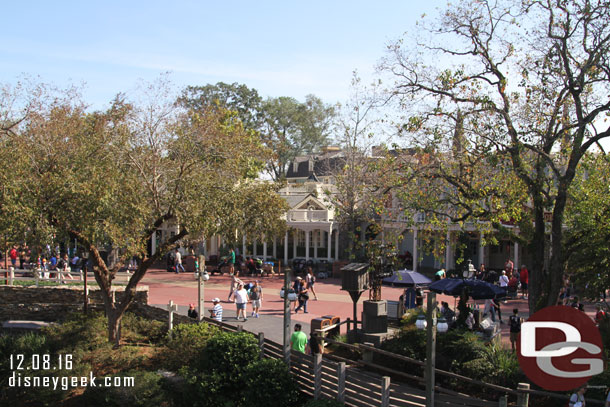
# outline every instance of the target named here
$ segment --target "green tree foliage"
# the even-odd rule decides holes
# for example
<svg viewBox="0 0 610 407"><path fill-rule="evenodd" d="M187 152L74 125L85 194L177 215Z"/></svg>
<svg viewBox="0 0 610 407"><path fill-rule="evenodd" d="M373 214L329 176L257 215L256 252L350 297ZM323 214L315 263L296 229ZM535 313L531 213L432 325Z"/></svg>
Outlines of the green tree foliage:
<svg viewBox="0 0 610 407"><path fill-rule="evenodd" d="M575 284L585 290L586 295L593 299L598 299L600 294L606 290L610 285L610 248L607 243L610 239L610 196L609 192L610 168L610 155L599 153L589 155L584 159L570 191L570 203L566 218L567 231L565 237L565 246L567 261L567 271Z"/></svg>
<svg viewBox="0 0 610 407"><path fill-rule="evenodd" d="M284 226L280 218L285 211L284 201L270 187L253 179L271 153L251 131L247 131L234 114L221 108L194 112L177 105L170 85L162 79L157 83L144 86L139 92L140 100L129 101L120 94L106 111L89 113L79 97L73 93L49 92L48 96L38 97L36 106L20 116L19 111L1 113L20 121L2 134L2 140L13 148L13 166L23 170L12 172L18 176L12 183L14 191L2 198L9 202L5 205L34 231L48 231L47 235L77 238L90 254L96 280L101 289L108 318L108 338L118 344L119 326L122 316L134 297L136 287L150 266L183 238L219 235L230 241L235 240L238 231L253 236L281 232ZM112 281L122 262L137 254L142 260L125 288L126 294L121 301L113 302L111 293ZM176 225L178 231L150 256L145 247L156 229L164 224ZM119 262L113 266L105 263L100 254L100 246L119 250ZM253 208L258 211L259 221L248 218ZM235 199L242 191L247 191L247 199Z"/></svg>
<svg viewBox="0 0 610 407"><path fill-rule="evenodd" d="M268 170L275 180L283 179L287 174L288 166L297 155L313 153L321 147L329 144L335 112L335 108L324 104L321 99L313 95L307 95L304 103L300 103L296 99L288 97L268 98L262 105L263 126L261 133L264 141L275 153L275 159L268 163Z"/></svg>
<svg viewBox="0 0 610 407"><path fill-rule="evenodd" d="M261 111L262 99L256 90L249 88L245 85L236 83L228 84L219 82L214 85L210 84L202 86L190 86L185 89L179 99L180 102L190 109L197 111L205 111L212 107L227 109L237 113L237 117L241 120L245 128L255 130L260 129L262 121L261 116Z"/></svg>
<svg viewBox="0 0 610 407"><path fill-rule="evenodd" d="M230 84L220 82L214 85L196 86L188 87L182 94L179 100L185 106L199 112L211 109L224 108L234 112L247 130L256 131L264 144L274 152L273 158L266 161L266 171L277 181L285 177L289 163L298 155L312 152L329 143L335 115L335 107L324 104L321 99L313 95L307 95L304 102L300 102L293 98L287 97L268 98L263 100L255 89L249 88L245 85L236 83Z"/></svg>
<svg viewBox="0 0 610 407"><path fill-rule="evenodd" d="M441 221L487 220L494 229L502 230L502 223L522 223L521 237L529 244L533 260L530 282L530 308L536 309L556 303L561 286L565 263L563 232L570 188L582 158L591 147L610 135L610 129L600 119L609 112L610 66L607 57L610 45L609 2L584 0L559 2L505 0L500 2L472 1L450 4L437 21L430 26L425 20L418 37L411 42L400 41L391 46L389 55L382 65L396 80L390 92L405 114L402 128L414 136L413 143L421 153L416 161L405 167L406 178L402 185L415 184L413 174L425 173L422 200ZM551 257L546 276L543 272L545 253L549 251L547 227L551 236Z"/></svg>

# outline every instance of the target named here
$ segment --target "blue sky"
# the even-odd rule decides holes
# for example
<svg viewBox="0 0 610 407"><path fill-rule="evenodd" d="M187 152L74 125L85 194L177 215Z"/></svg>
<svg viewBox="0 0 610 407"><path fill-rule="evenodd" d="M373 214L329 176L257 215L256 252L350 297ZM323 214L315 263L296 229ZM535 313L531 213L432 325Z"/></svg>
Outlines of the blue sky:
<svg viewBox="0 0 610 407"><path fill-rule="evenodd" d="M415 22L423 13L434 14L434 9L446 3L440 0L321 1L296 2L282 1L236 1L232 2L190 1L124 1L99 2L85 1L59 1L3 2L4 21L0 28L0 65L3 75L2 82L15 82L24 74L61 86L84 83L84 99L97 108L105 106L116 93L133 90L139 79L153 80L166 71L172 72L172 80L179 87L220 82L239 82L255 88L264 96L291 96L303 101L305 94L313 93L329 103L344 102L348 96L352 70L357 69L364 79L372 78L375 65L384 54L385 45L415 28Z"/></svg>

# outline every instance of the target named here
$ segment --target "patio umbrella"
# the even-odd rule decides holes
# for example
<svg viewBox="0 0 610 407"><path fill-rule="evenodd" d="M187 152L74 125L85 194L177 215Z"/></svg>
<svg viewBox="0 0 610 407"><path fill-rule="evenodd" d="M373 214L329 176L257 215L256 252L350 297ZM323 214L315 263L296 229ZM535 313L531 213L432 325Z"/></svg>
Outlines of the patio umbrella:
<svg viewBox="0 0 610 407"><path fill-rule="evenodd" d="M506 290L494 285L481 280L467 279L460 279L449 278L436 281L429 285L429 289L434 292L459 297L465 288L468 290L468 294L473 300L486 299L502 298L506 296Z"/></svg>
<svg viewBox="0 0 610 407"><path fill-rule="evenodd" d="M416 285L421 286L425 286L429 285L432 281L427 277L420 273L405 269L403 270L395 271L393 275L389 277L383 278L383 283L394 285L412 286Z"/></svg>

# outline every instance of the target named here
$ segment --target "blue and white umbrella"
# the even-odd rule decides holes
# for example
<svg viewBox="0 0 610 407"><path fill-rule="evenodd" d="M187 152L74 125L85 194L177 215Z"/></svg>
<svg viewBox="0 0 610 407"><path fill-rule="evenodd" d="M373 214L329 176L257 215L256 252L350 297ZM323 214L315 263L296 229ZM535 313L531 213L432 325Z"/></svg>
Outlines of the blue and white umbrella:
<svg viewBox="0 0 610 407"><path fill-rule="evenodd" d="M382 279L383 283L392 285L413 286L425 286L429 285L432 281L427 277L420 273L405 269L403 270L395 271L393 275L389 277Z"/></svg>

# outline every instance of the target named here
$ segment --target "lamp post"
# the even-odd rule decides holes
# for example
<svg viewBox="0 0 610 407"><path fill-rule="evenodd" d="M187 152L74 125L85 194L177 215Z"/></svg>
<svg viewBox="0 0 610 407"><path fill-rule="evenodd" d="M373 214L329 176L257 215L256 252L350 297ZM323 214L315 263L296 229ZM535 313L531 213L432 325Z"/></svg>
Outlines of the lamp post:
<svg viewBox="0 0 610 407"><path fill-rule="evenodd" d="M203 272L200 265L200 269L195 272L198 280L198 323L203 319L203 313L205 312L204 307L204 289L203 282L208 281L210 277L205 268L205 263L203 266Z"/></svg>
<svg viewBox="0 0 610 407"><path fill-rule="evenodd" d="M416 324L417 329L421 330L426 329L427 334L426 349L425 379L426 387L426 407L434 407L435 370L436 332L445 333L448 329L448 324L444 317L440 317L437 325L436 312L437 305L435 292L428 292L426 315L420 314L417 319Z"/></svg>

